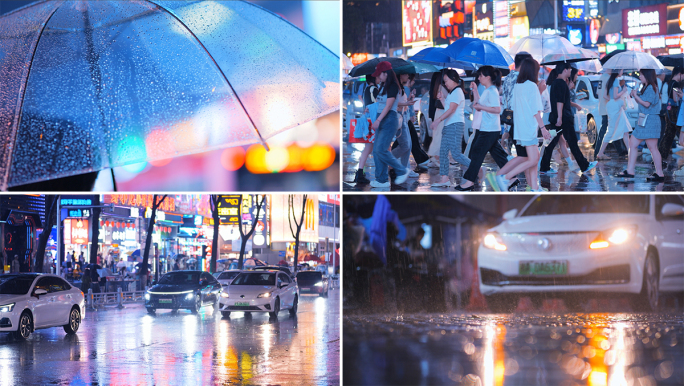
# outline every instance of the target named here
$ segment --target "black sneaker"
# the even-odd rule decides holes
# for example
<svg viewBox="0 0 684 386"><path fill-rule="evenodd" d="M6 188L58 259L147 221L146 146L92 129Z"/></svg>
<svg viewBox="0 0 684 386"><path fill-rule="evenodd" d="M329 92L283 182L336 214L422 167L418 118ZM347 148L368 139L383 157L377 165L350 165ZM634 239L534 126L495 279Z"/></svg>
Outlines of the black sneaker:
<svg viewBox="0 0 684 386"><path fill-rule="evenodd" d="M647 181L650 182L663 182L665 181L665 177L663 175L662 177L657 175L658 174L654 173L649 177L648 176Z"/></svg>
<svg viewBox="0 0 684 386"><path fill-rule="evenodd" d="M365 176L364 172L362 169L358 169L356 172L356 176L355 177L354 182L358 184L366 184L370 183L370 179L369 181Z"/></svg>

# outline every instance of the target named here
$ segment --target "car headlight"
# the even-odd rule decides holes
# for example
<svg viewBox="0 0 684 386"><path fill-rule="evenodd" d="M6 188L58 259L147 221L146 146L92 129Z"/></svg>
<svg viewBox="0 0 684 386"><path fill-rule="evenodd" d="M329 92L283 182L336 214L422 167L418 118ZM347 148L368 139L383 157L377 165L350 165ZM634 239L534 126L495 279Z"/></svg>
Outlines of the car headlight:
<svg viewBox="0 0 684 386"><path fill-rule="evenodd" d="M622 227L616 228L605 232L601 232L590 244L590 249L601 249L606 248L612 245L619 245L623 244L627 242L635 236L637 228L635 224L634 226Z"/></svg>
<svg viewBox="0 0 684 386"><path fill-rule="evenodd" d="M360 108L364 107L363 106L363 102L359 101L354 101L354 103L355 107Z"/></svg>
<svg viewBox="0 0 684 386"><path fill-rule="evenodd" d="M257 298L267 298L271 297L271 293L269 292L265 293L263 293L258 295Z"/></svg>
<svg viewBox="0 0 684 386"><path fill-rule="evenodd" d="M221 292L221 297L225 298L229 298L229 293L225 292Z"/></svg>
<svg viewBox="0 0 684 386"><path fill-rule="evenodd" d="M0 312L12 312L13 309L15 305L15 303L10 303L12 304L8 304L0 306Z"/></svg>
<svg viewBox="0 0 684 386"><path fill-rule="evenodd" d="M194 293L189 293L186 295L186 299L189 300L193 299L194 297Z"/></svg>
<svg viewBox="0 0 684 386"><path fill-rule="evenodd" d="M500 236L496 233L487 233L484 239L484 243L483 243L486 248L493 249L501 251L505 251L507 248L505 244L503 242Z"/></svg>
<svg viewBox="0 0 684 386"><path fill-rule="evenodd" d="M149 293L146 293L144 296L146 300L150 300L151 297Z"/></svg>
<svg viewBox="0 0 684 386"><path fill-rule="evenodd" d="M319 282L314 285L316 286L321 286L324 284L321 282Z"/></svg>

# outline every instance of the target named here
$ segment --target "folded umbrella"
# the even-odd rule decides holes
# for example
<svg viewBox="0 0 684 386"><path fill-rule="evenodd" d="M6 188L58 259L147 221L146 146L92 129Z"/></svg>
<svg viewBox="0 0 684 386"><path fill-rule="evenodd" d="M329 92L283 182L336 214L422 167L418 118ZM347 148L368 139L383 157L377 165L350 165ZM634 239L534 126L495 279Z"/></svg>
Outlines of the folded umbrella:
<svg viewBox="0 0 684 386"><path fill-rule="evenodd" d="M450 57L456 61L470 64L477 68L487 65L499 68L507 69L514 61L510 54L499 45L489 41L473 38L460 38L453 43L446 47L444 52Z"/></svg>
<svg viewBox="0 0 684 386"><path fill-rule="evenodd" d="M250 3L234 1L44 1L31 4L0 17L0 130L7 145L0 150L0 189L134 163L164 159L226 147L260 143L279 133L339 109L339 57L279 16Z"/></svg>

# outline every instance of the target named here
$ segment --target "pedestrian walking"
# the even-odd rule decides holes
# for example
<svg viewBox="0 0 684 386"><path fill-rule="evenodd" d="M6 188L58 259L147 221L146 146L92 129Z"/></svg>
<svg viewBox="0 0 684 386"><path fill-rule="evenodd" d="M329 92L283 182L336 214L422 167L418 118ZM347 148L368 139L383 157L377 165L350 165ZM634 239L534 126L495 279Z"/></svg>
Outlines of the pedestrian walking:
<svg viewBox="0 0 684 386"><path fill-rule="evenodd" d="M443 71L434 73L431 81L430 96L430 102L428 114L432 122L438 119L445 111L443 103L439 98L440 93L446 95L447 92L442 83ZM442 131L444 126L444 122L440 122L434 130L431 125L428 129L432 131L431 139L429 144L427 153L430 158L430 160L427 166L430 168L439 168L440 166L439 156L442 137Z"/></svg>
<svg viewBox="0 0 684 386"><path fill-rule="evenodd" d="M359 164L354 181L356 184L367 184L371 181L365 176L364 169L368 156L373 152L373 142L366 143L359 159ZM379 93L379 89L376 84L376 79L371 75L366 75L366 87L363 95L364 109L367 109L369 105L376 103L376 99Z"/></svg>
<svg viewBox="0 0 684 386"><path fill-rule="evenodd" d="M461 150L461 141L465 125L464 113L465 99L460 77L455 69L444 70L443 83L447 90L448 94L446 95L440 93L443 104L446 110L440 117L435 119L431 125L433 131L438 127L441 122L444 122L444 127L442 131L442 139L440 147L440 170L441 180L431 185L434 187L445 187L452 186L448 175L450 163L449 162L449 152L455 161L460 163L467 168L470 164L470 159L463 154Z"/></svg>
<svg viewBox="0 0 684 386"><path fill-rule="evenodd" d="M514 69L506 76L502 82L502 106L504 110L512 110L511 102L513 94L513 90L516 84L519 73L520 67L524 59L532 57L528 52L518 52L514 59ZM508 130L502 135L502 140L510 139L513 143L510 148L515 147L517 156L526 156L525 151L525 147L517 145L513 139L515 129L514 124L506 125Z"/></svg>
<svg viewBox="0 0 684 386"><path fill-rule="evenodd" d="M631 96L637 101L639 112L639 116L636 127L632 134L629 144L628 168L615 176L620 178L631 179L635 178L635 171L638 145L645 140L648 148L652 154L655 171L647 180L653 182L663 182L664 178L661 155L657 148L657 142L660 135L660 120L659 116L661 105L659 92L656 79L655 70L649 69L642 69L639 76L642 86L640 92L632 89Z"/></svg>
<svg viewBox="0 0 684 386"><path fill-rule="evenodd" d="M622 75L622 71L619 73L612 73L606 85L607 94L604 98L606 99L606 110L608 114L608 127L601 145L596 157L597 160L609 160L611 158L604 154L607 144L621 139L625 142L625 148L629 148L629 134L631 129L625 109L625 102L624 98L628 96L631 90L627 87L618 85Z"/></svg>
<svg viewBox="0 0 684 386"><path fill-rule="evenodd" d="M407 125L410 138L411 154L418 167L426 167L429 161L429 157L422 147L414 125L415 114L414 107L414 103L410 102L407 106L404 117L404 121ZM405 94L410 96L409 100L414 100L415 96L415 89L412 89L415 82L415 74L407 74L408 80L404 86ZM419 175L415 171L409 170L409 177L418 177ZM398 147L398 143L396 140L392 146L393 152Z"/></svg>
<svg viewBox="0 0 684 386"><path fill-rule="evenodd" d="M562 135L565 139L575 160L583 173L585 173L596 167L597 161L590 162L586 159L579 148L577 135L574 129L574 116L571 109L570 96L567 80L573 71L570 63L561 63L554 69L558 75L557 79L553 83L550 93L551 111L549 115L550 127L561 131ZM552 153L561 136L556 136L545 149L540 166L540 172L543 173L550 170L550 164Z"/></svg>
<svg viewBox="0 0 684 386"><path fill-rule="evenodd" d="M90 289L92 280L91 276L91 272L90 268L86 268L84 272L82 277L81 290L84 294L87 294L89 289Z"/></svg>
<svg viewBox="0 0 684 386"><path fill-rule="evenodd" d="M374 73L372 74L383 86L377 97L378 109L380 113L375 121L373 122L372 127L376 132L373 153L375 164L375 180L370 183L372 187L379 188L389 188L391 185L389 181L388 168L392 167L397 175L395 180L395 184L400 184L406 181L408 177L408 172L392 154L389 149L393 138L401 126L400 117L397 111L399 101L397 97L404 92L400 86L398 79L389 62L383 61L377 65Z"/></svg>
<svg viewBox="0 0 684 386"><path fill-rule="evenodd" d="M482 174L481 167L487 152L491 154L500 169L508 162L507 154L500 144L499 139L501 128L500 117L501 109L498 89L501 85L500 71L490 66L484 66L479 69L479 81L486 89L481 96L472 82L471 87L474 91L474 101L471 107L475 110L483 112L479 129L474 133L475 137L472 142L470 156L471 162L463 177L464 181L455 189L459 191L471 191L475 189L478 176Z"/></svg>
<svg viewBox="0 0 684 386"><path fill-rule="evenodd" d="M414 100L409 97L408 89L407 85L409 80L409 74L401 74L399 77L399 81L401 85L402 91L397 97L399 101L397 105L398 107L398 112L401 117L401 123L400 132L398 133L391 150L392 155L399 160L401 164L409 173L408 177L417 177L417 174L411 175L412 171L408 168L411 152L411 140L408 125L408 106L413 104Z"/></svg>
<svg viewBox="0 0 684 386"><path fill-rule="evenodd" d="M601 116L601 126L598 132L597 139L594 144L594 159L596 160L608 128L607 96L608 92L606 86L611 74L606 72L600 76L598 84L598 103L599 101L598 111Z"/></svg>
<svg viewBox="0 0 684 386"><path fill-rule="evenodd" d="M496 174L493 184L491 174L487 176L495 191L507 191L512 180L520 173L529 169L530 179L527 184L535 191L541 191L537 176L537 166L539 158L539 152L537 134L538 128L546 140L551 138L549 133L545 127L541 115L544 108L538 84L539 65L537 61L532 58L527 58L522 61L517 82L514 88L511 103L513 112L514 126L516 127L514 139L519 145L525 147L525 156L518 155L501 168Z"/></svg>
<svg viewBox="0 0 684 386"><path fill-rule="evenodd" d="M662 160L666 160L671 154L674 138L677 134L677 118L679 114L681 101L684 96L684 92L682 90L682 80L684 76L684 71L682 67L674 67L671 80L668 86L668 95L667 106L665 112L665 122L666 124L664 132L659 142L658 147Z"/></svg>
<svg viewBox="0 0 684 386"><path fill-rule="evenodd" d="M11 264L11 268L10 272L13 273L19 273L20 271L20 267L19 256L17 255L15 255L13 260Z"/></svg>

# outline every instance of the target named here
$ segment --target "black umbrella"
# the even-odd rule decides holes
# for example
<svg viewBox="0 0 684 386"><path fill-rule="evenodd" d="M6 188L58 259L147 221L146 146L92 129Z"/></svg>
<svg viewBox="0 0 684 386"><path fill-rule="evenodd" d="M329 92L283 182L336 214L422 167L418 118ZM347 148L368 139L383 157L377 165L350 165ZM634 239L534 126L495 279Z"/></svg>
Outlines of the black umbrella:
<svg viewBox="0 0 684 386"><path fill-rule="evenodd" d="M375 67L382 61L386 61L390 63L394 69L407 66L411 66L411 63L403 59L396 57L384 57L380 58L375 58L367 61L356 66L347 74L351 77L358 77L366 75L371 75L375 71Z"/></svg>
<svg viewBox="0 0 684 386"><path fill-rule="evenodd" d="M684 53L679 53L681 54L667 55L663 55L655 57L664 65L662 66L680 67L684 67Z"/></svg>
<svg viewBox="0 0 684 386"><path fill-rule="evenodd" d="M601 65L605 65L606 62L614 56L620 53L628 51L626 50L614 50L600 59Z"/></svg>

